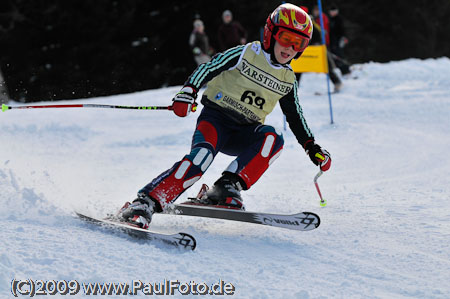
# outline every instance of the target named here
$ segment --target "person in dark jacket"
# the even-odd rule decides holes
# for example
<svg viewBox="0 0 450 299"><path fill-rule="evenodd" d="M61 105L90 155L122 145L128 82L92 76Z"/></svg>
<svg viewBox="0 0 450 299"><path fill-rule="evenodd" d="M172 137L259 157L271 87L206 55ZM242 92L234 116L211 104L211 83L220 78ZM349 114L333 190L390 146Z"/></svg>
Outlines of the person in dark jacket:
<svg viewBox="0 0 450 299"><path fill-rule="evenodd" d="M339 14L339 10L337 6L333 4L329 9L330 31L330 50L334 55L333 57L335 61L336 65L340 70L343 76L350 73L350 65L344 56L344 48L348 42L346 35L344 26L343 21Z"/></svg>
<svg viewBox="0 0 450 299"><path fill-rule="evenodd" d="M225 10L222 15L223 24L219 28L218 32L218 36L220 51L224 51L235 46L240 45L246 44L247 38L247 32L239 22L233 20L233 16L230 10Z"/></svg>
<svg viewBox="0 0 450 299"><path fill-rule="evenodd" d="M322 12L322 17L324 25L326 46L327 46L327 54L328 68L330 79L334 86L334 92L339 92L343 85L341 80L335 71L336 65L329 47L330 40L329 29L329 20L325 13ZM313 35L312 39L311 44L322 44L321 39L322 30L320 20L319 8L316 4L313 8L312 15L315 33Z"/></svg>
<svg viewBox="0 0 450 299"><path fill-rule="evenodd" d="M204 30L204 23L200 19L196 19L193 24L193 30L190 36L189 43L194 55L194 59L198 65L211 61L211 55L212 51L209 44L209 40Z"/></svg>

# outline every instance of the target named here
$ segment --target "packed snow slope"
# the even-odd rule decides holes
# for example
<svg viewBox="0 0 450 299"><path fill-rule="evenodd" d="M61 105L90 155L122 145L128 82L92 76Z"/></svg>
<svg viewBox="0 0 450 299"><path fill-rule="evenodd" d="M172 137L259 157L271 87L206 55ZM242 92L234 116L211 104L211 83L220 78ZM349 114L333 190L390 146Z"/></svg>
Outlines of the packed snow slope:
<svg viewBox="0 0 450 299"><path fill-rule="evenodd" d="M300 232L236 222L166 215L154 215L153 228L170 232L184 231L197 237L198 247L194 252L185 252L162 245L143 242L127 236L99 229L76 218L74 210L102 216L115 211L126 201L133 200L138 190L188 152L198 112L181 119L168 111L93 109L55 109L11 110L0 114L0 298L11 298L11 280L76 280L80 283L97 282L141 282L161 283L165 280L213 284L222 280L235 286L235 298L450 298L450 59L442 58L357 65L352 78L345 79L343 91L332 96L335 124L330 124L328 97L315 92L326 93L326 80L323 74L305 74L301 80L300 96L305 116L319 144L332 153L333 167L318 180L328 205L322 209L312 180L318 170L310 161L289 130L284 132L285 144L283 153L253 188L243 194L247 210L277 213L314 212L320 215L322 223L316 231ZM169 105L179 86L124 95L80 100L74 102L126 105ZM219 154L207 173L184 195L195 196L202 183L212 184L231 161L231 157ZM266 122L283 130L282 113L278 106Z"/></svg>

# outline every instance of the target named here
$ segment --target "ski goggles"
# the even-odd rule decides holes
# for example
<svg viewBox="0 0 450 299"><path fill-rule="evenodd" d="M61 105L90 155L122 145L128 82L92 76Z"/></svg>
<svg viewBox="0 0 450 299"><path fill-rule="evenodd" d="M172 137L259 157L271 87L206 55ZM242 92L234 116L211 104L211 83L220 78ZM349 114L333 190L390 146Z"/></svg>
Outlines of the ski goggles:
<svg viewBox="0 0 450 299"><path fill-rule="evenodd" d="M294 50L298 52L303 52L308 45L309 41L309 39L293 32L282 28L280 28L274 37L282 46L287 47L293 46Z"/></svg>

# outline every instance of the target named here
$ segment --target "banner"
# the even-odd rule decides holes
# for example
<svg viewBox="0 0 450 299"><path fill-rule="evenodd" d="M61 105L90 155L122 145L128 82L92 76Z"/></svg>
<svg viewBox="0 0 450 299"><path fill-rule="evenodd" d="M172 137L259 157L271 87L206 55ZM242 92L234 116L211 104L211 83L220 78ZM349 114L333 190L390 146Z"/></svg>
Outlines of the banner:
<svg viewBox="0 0 450 299"><path fill-rule="evenodd" d="M326 47L325 45L309 45L305 50L299 59L295 60L292 60L291 65L295 73L313 72L318 73L328 73L328 69Z"/></svg>

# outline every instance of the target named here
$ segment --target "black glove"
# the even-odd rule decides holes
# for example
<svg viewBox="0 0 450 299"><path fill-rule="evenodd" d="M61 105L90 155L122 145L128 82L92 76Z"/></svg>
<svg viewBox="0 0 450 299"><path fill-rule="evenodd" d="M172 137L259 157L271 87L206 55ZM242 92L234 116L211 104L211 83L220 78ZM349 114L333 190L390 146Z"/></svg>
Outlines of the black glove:
<svg viewBox="0 0 450 299"><path fill-rule="evenodd" d="M322 149L319 145L314 143L314 141L308 141L305 146L305 150L306 152L309 156L311 160L315 165L320 166L321 171L326 171L330 168L331 164L331 157L328 151Z"/></svg>

